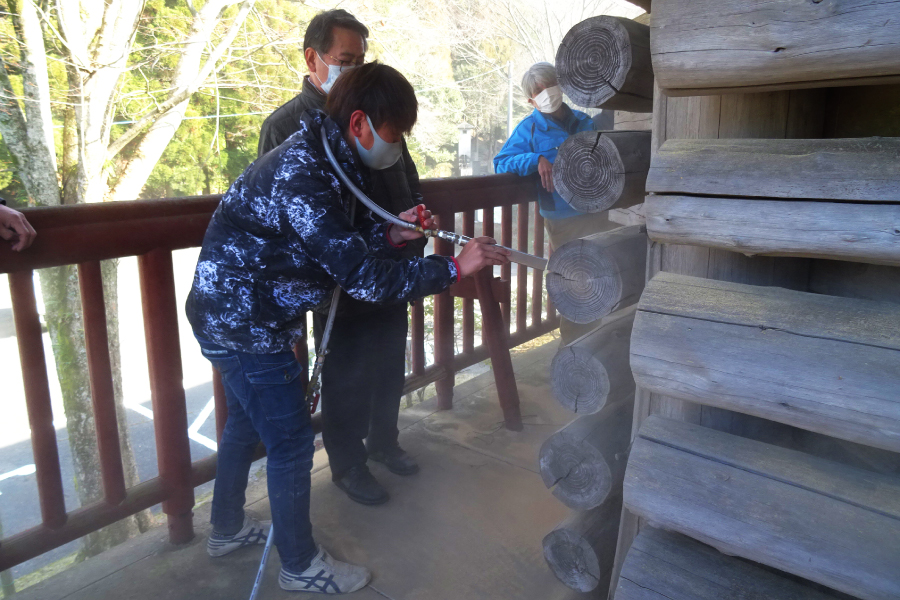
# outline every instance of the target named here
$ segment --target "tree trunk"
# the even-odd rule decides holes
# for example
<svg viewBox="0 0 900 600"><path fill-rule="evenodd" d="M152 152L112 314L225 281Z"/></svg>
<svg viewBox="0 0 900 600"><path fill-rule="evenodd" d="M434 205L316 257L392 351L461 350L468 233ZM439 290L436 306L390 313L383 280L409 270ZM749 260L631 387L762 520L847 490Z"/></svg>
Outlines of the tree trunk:
<svg viewBox="0 0 900 600"><path fill-rule="evenodd" d="M46 312L45 316L51 339L67 424L68 439L75 473L76 487L81 507L102 499L103 489L95 424L92 409L81 305L76 267L68 265L39 271ZM134 518L127 518L105 528L87 535L80 553L82 559L96 555L126 540L139 531ZM135 473L133 452L130 465L126 464L126 472ZM126 429L119 432L124 444L129 447ZM121 390L121 373L117 377Z"/></svg>

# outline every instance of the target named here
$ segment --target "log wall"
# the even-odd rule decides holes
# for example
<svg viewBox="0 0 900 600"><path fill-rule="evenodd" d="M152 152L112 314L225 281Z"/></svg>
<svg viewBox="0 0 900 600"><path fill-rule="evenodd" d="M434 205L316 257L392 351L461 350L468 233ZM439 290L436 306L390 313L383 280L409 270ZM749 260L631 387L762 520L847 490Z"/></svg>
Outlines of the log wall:
<svg viewBox="0 0 900 600"><path fill-rule="evenodd" d="M705 140L712 145L721 140L777 140L900 136L900 86L888 85L804 90L802 85L786 85L792 89L751 93L726 93L705 87L700 95L681 96L692 91L687 88L667 94L659 88L660 74L658 70L652 127L654 153L669 140ZM900 267L874 265L871 252L852 256L847 253L848 239L821 253L811 252L795 234L783 236L787 243L782 253L801 257L749 256L731 250L753 252L761 249L738 244L733 236L727 244L679 236L673 224L671 236L651 243L648 251L647 280L661 271L756 286L769 286L854 298L898 302L900 287ZM652 414L760 440L772 445L798 449L858 467L895 476L900 474L900 458L897 454L780 423L724 408L700 403L708 400L678 398L660 384L654 391L638 385L636 390L634 432ZM635 536L641 529L641 520L626 507L622 516L611 594L617 589L618 573ZM670 203L664 212L692 210L693 218L713 210L723 210L728 207L711 201L704 203L699 192L693 209L679 205L674 194L664 200ZM767 184L764 173L727 199L741 200L753 195L758 183ZM650 221L663 213L645 201L648 230L661 229ZM870 234L892 240L884 225L893 217L880 217L882 226L875 225ZM770 220L770 229L778 229L781 220ZM869 196L881 206L888 205L877 196ZM761 200L754 199L750 205L762 208ZM643 597L657 597L642 588ZM750 214L742 208L740 220ZM851 258L865 263L844 262ZM755 223L764 228L763 218ZM707 7L712 14L720 9ZM743 92L747 89L728 89Z"/></svg>
<svg viewBox="0 0 900 600"><path fill-rule="evenodd" d="M794 0L753 1L741 0L656 0L653 4L651 45L654 69L660 86L670 95L712 94L727 91L747 92L868 83L890 83L900 80L900 24L895 3L876 0L839 0L798 2Z"/></svg>

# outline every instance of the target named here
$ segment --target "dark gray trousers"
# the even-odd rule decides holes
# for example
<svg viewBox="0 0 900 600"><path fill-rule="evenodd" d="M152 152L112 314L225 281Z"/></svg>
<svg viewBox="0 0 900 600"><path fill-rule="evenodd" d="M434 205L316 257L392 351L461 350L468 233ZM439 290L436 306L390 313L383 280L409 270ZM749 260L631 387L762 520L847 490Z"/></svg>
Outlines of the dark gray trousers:
<svg viewBox="0 0 900 600"><path fill-rule="evenodd" d="M366 463L368 452L396 446L399 434L397 423L405 377L408 322L408 304L397 304L359 312L341 313L336 317L322 374L322 396L323 440L334 479L338 479L353 465ZM313 313L314 334L318 348L326 319L325 315ZM346 308L362 304L342 295L340 302Z"/></svg>

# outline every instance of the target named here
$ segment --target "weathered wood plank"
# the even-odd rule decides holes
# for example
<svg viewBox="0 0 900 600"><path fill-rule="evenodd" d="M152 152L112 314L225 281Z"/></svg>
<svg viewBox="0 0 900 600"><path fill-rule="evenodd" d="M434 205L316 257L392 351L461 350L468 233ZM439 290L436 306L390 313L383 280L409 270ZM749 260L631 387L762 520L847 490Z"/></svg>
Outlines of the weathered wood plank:
<svg viewBox="0 0 900 600"><path fill-rule="evenodd" d="M814 293L853 298L900 303L900 268L896 267L827 260L814 260L810 270L808 290Z"/></svg>
<svg viewBox="0 0 900 600"><path fill-rule="evenodd" d="M652 416L645 421L632 448L624 486L625 505L655 525L681 532L731 555L741 556L800 576L866 600L885 600L900 597L900 478L855 469L790 450L784 449L694 425Z"/></svg>
<svg viewBox="0 0 900 600"><path fill-rule="evenodd" d="M900 74L900 21L897 1L861 0L830 0L826 2L782 0L660 0L653 5L651 49L654 70L662 88L668 92L694 95L732 89L744 91L755 90L789 89L807 86L826 87L830 85L889 81Z"/></svg>
<svg viewBox="0 0 900 600"><path fill-rule="evenodd" d="M539 451L539 467L544 484L567 507L578 510L588 510L598 506L614 495L620 495L631 438L631 428L634 406L634 394L629 395L607 406L597 413L580 417L548 438Z"/></svg>
<svg viewBox="0 0 900 600"><path fill-rule="evenodd" d="M619 309L636 303L643 289L647 248L646 235L641 226L631 226L603 232L564 244L555 250L548 263L547 286L548 295L558 311L565 318L579 324L590 323Z"/></svg>
<svg viewBox="0 0 900 600"><path fill-rule="evenodd" d="M622 503L621 494L617 494L602 505L589 511L573 513L555 529L544 537L543 542L544 557L558 579L570 588L585 592L589 592L598 589L605 591L609 586L616 546L616 539Z"/></svg>
<svg viewBox="0 0 900 600"><path fill-rule="evenodd" d="M610 222L616 223L623 226L640 225L645 225L646 221L644 213L643 204L639 204L627 208L610 210L608 215Z"/></svg>
<svg viewBox="0 0 900 600"><path fill-rule="evenodd" d="M660 273L647 286L637 309L631 342L631 364L637 385L668 396L766 418L816 432L893 451L900 451L900 327L900 307L896 304L824 296L770 287L752 286Z"/></svg>
<svg viewBox="0 0 900 600"><path fill-rule="evenodd" d="M900 202L900 138L850 138L844 139L774 140L766 139L667 140L652 160L646 186L648 192L656 193L768 198L837 200L893 203Z"/></svg>
<svg viewBox="0 0 900 600"><path fill-rule="evenodd" d="M645 183L650 164L650 141L651 135L649 131L587 131L570 136L560 147L553 169L553 179L556 190L567 203L580 212L593 213L602 212L615 207L626 207L641 203L645 195Z"/></svg>
<svg viewBox="0 0 900 600"><path fill-rule="evenodd" d="M646 526L634 541L623 566L614 600L834 600L835 596L817 590L809 585L792 580L740 559L723 555L715 549L680 534Z"/></svg>
<svg viewBox="0 0 900 600"><path fill-rule="evenodd" d="M615 111L615 118L613 130L625 130L629 131L644 130L648 131L652 129L652 113L635 113L624 111Z"/></svg>
<svg viewBox="0 0 900 600"><path fill-rule="evenodd" d="M652 111L653 75L650 53L649 26L625 18L608 16L595 16L578 23L567 32L558 48L555 61L561 87L568 97L580 106L648 113Z"/></svg>
<svg viewBox="0 0 900 600"><path fill-rule="evenodd" d="M635 310L635 304L603 318L596 328L559 349L551 363L550 372L551 388L556 399L563 407L582 415L597 413L610 402L634 395L634 382L629 364L629 346Z"/></svg>
<svg viewBox="0 0 900 600"><path fill-rule="evenodd" d="M807 201L744 199L671 195L649 195L644 204L648 234L653 241L675 244L689 244L735 251L747 255L790 256L835 259L900 266L900 204L859 204Z"/></svg>

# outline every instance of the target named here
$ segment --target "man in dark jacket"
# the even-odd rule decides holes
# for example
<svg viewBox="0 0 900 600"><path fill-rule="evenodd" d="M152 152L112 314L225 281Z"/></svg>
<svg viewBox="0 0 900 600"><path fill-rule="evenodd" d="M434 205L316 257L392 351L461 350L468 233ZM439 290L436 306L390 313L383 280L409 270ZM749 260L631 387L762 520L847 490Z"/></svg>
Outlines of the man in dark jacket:
<svg viewBox="0 0 900 600"><path fill-rule="evenodd" d="M400 475L412 475L418 471L418 464L399 446L397 422L405 378L408 310L404 303L376 306L356 301L342 293L322 378L323 442L329 457L333 480L352 499L363 504L381 504L389 499L388 493L365 466L368 458L384 463L390 471ZM275 111L265 120L260 135L259 156L276 147L297 130L304 110L323 108L334 80L363 63L368 29L347 11L337 9L318 14L309 24L304 41L304 52L309 74L303 81L301 93ZM372 173L372 199L393 214L398 214L421 202L418 172L403 140L402 153L396 164ZM312 314L317 347L324 327L328 306L323 306ZM404 258L422 255L424 240L409 242L402 254ZM365 361L369 369L364 371L357 366Z"/></svg>
<svg viewBox="0 0 900 600"><path fill-rule="evenodd" d="M279 579L282 589L324 593L352 592L366 585L371 575L366 569L335 560L313 540L309 517L310 481L314 439L300 375L301 369L291 350L306 312L326 300L337 283L356 300L375 303L403 303L445 290L452 283L488 265L506 263L506 252L483 237L468 243L457 258L434 256L397 261L403 244L421 235L411 230L375 222L364 208L358 205L355 225L350 217L352 198L327 161L323 145L328 143L342 169L358 187L368 190L369 171L396 160L402 137L415 124L417 104L412 86L394 69L373 62L343 77L334 90L341 92L328 107L330 118L318 110L304 113L297 133L251 165L230 187L213 216L203 242L186 308L189 321L203 353L221 373L228 404L228 418L219 447L211 519L213 530L206 549L214 558L266 540L268 526L244 514L243 505L249 470L258 442L266 446L269 495L276 546L283 564ZM370 347L355 369L367 371L366 358L381 351ZM415 208L400 215L406 222L416 222Z"/></svg>

